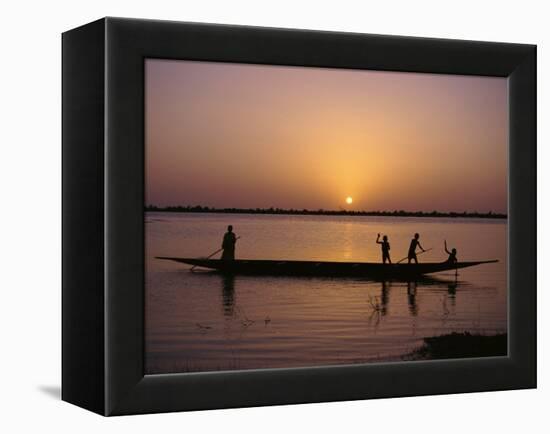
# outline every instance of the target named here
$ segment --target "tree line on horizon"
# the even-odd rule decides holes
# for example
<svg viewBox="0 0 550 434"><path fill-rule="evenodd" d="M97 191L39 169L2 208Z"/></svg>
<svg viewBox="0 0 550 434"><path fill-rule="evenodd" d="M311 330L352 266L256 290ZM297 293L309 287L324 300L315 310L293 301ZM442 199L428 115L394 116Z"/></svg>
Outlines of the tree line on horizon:
<svg viewBox="0 0 550 434"><path fill-rule="evenodd" d="M495 213L491 211L485 213L476 211L472 212L443 212L434 210L429 212L423 211L413 211L397 210L389 211L385 210L371 211L362 211L339 209L341 210L331 210L319 209L315 210L301 209L287 209L271 207L269 208L217 208L197 205L193 206L180 206L182 205L160 207L155 205L147 205L144 211L155 212L170 212L193 213L220 213L243 214L270 214L293 215L333 215L356 216L377 216L410 217L440 217L463 218L485 218L506 219L508 214L499 213Z"/></svg>

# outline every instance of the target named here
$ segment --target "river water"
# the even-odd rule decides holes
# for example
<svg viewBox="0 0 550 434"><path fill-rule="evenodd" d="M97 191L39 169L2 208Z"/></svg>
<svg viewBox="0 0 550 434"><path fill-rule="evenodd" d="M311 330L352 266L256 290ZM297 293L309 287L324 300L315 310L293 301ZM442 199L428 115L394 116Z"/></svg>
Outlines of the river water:
<svg viewBox="0 0 550 434"><path fill-rule="evenodd" d="M507 220L488 219L308 216L177 213L146 212L145 362L147 374L266 368L281 368L375 362L396 360L420 346L424 337L464 331L489 334L507 331ZM381 260L380 248L375 242L377 232L389 236L392 260L396 262L405 256L413 234L419 231L422 247L434 249L420 256L418 261L435 262L446 260L442 240L458 249L458 261L498 259L498 263L461 270L456 278L454 271L434 274L431 279L416 282L370 281L365 279L225 276L210 272L190 272L188 265L156 259L156 256L205 257L220 247L227 224L232 224L239 238L235 257L245 259L268 259L377 262Z"/></svg>

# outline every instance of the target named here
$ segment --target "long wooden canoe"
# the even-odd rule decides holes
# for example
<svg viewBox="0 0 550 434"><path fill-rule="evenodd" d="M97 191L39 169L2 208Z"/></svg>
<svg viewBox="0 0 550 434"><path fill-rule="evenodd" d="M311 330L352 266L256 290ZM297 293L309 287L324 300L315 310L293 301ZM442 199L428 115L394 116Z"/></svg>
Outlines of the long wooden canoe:
<svg viewBox="0 0 550 434"><path fill-rule="evenodd" d="M230 261L217 259L184 258L174 257L157 257L157 259L168 260L217 271L226 274L271 275L310 276L336 276L365 277L406 278L439 272L459 269L478 265L498 262L498 260L463 262L453 264L448 262L409 264L391 264L356 262L330 262L308 261L278 260L234 260Z"/></svg>

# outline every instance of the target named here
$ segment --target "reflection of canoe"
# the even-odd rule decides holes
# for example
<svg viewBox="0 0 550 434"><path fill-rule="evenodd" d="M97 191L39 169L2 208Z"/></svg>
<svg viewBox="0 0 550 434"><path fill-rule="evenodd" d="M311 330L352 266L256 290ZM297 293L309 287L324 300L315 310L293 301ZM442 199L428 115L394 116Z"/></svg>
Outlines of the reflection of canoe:
<svg viewBox="0 0 550 434"><path fill-rule="evenodd" d="M218 259L207 259L164 257L156 257L160 259L174 261L198 267L216 270L223 273L232 274L271 275L318 276L345 276L399 278L419 276L426 274L464 268L482 264L498 262L497 260L469 262L461 262L453 264L447 262L435 263L403 264L392 264L370 263L299 261L267 260L243 260L225 261Z"/></svg>

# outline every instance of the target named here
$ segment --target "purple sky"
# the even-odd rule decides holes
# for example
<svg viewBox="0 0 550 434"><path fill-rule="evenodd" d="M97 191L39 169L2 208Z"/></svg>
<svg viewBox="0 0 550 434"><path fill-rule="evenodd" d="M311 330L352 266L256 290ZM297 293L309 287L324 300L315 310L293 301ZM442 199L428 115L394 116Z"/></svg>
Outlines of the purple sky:
<svg viewBox="0 0 550 434"><path fill-rule="evenodd" d="M221 207L261 207L377 210L385 209L507 212L507 155L508 123L507 80L502 78L236 64L148 59L146 66L146 203L160 205L176 204ZM347 196L354 198L351 206L344 203Z"/></svg>

